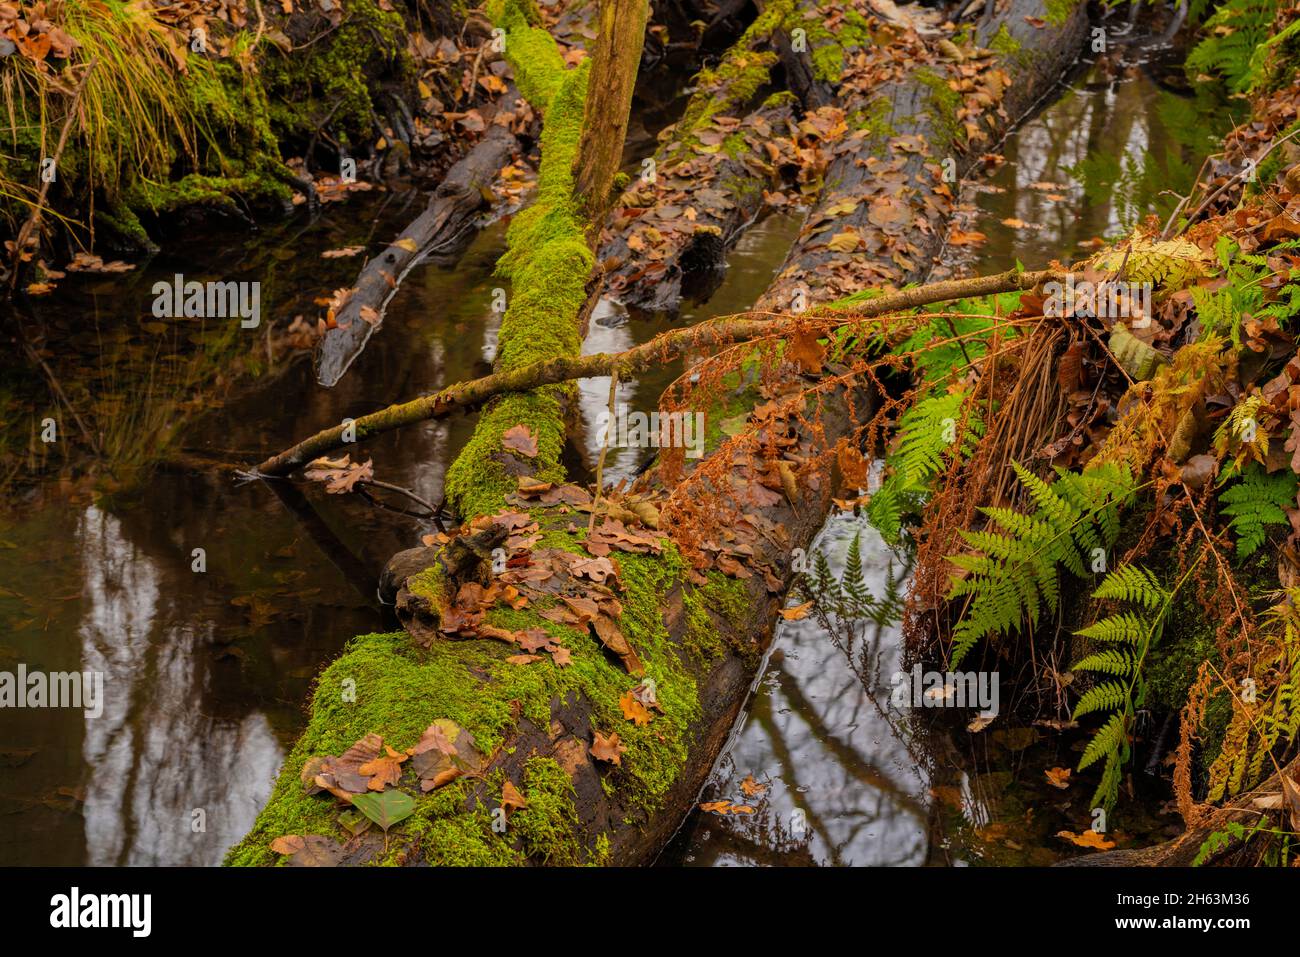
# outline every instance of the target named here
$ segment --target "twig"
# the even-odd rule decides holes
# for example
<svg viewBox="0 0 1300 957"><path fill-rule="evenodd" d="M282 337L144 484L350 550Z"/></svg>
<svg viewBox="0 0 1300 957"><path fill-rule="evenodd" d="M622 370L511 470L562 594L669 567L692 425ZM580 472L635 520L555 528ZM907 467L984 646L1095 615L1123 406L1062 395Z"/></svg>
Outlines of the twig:
<svg viewBox="0 0 1300 957"><path fill-rule="evenodd" d="M625 375L656 366L687 351L765 338L782 337L793 323L806 323L809 318L822 319L828 329L940 302L1033 288L1063 275L1053 270L1027 272L1014 269L994 275L936 282L883 295L850 309L822 308L795 318L777 313L754 312L719 318L666 333L621 353L555 357L454 385L437 392L362 416L351 424L358 440L421 421L444 418L453 412L476 408L496 396L577 379L611 375L616 368ZM250 473L250 477L284 476L315 458L343 447L343 424L322 431L263 461Z"/></svg>
<svg viewBox="0 0 1300 957"><path fill-rule="evenodd" d="M34 230L38 227L52 178L43 179L36 202L31 213L17 234L15 241L13 267L10 278L10 293L17 287L19 276L22 271L22 253ZM65 120L61 129L53 157L53 167L57 170L58 164L64 151L73 120L77 117L80 99L90 76L97 65L99 58L94 58L87 66L75 91Z"/></svg>

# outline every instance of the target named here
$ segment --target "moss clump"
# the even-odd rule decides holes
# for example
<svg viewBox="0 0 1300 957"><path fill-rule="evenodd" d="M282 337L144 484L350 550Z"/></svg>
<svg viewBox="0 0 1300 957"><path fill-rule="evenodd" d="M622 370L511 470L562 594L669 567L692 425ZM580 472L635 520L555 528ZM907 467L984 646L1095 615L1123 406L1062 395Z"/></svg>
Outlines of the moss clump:
<svg viewBox="0 0 1300 957"><path fill-rule="evenodd" d="M1060 26L1067 22L1071 15L1079 4L1079 0L1046 0L1046 7L1045 18L1050 25Z"/></svg>
<svg viewBox="0 0 1300 957"><path fill-rule="evenodd" d="M544 864L577 865L587 853L579 840L581 829L574 803L575 792L569 776L557 762L551 758L533 757L526 762L524 770L523 793L528 806L518 811L509 821L509 827L519 839L524 854Z"/></svg>
<svg viewBox="0 0 1300 957"><path fill-rule="evenodd" d="M888 100L881 98L872 101L867 107L851 112L846 119L851 128L865 131L869 138L883 141L898 134L892 123L892 109Z"/></svg>
<svg viewBox="0 0 1300 957"><path fill-rule="evenodd" d="M230 37L226 60L190 53L181 73L174 59L175 38L144 6L110 0L106 3L64 5L62 26L78 41L77 61L97 64L87 75L79 107L86 120L74 126L57 170L62 190L82 201L93 188L108 227L143 248L151 244L137 213L155 213L194 203L233 206L232 196L286 203L290 196L261 76L253 68L253 34L239 30ZM0 183L35 181L37 166L56 134L45 101L57 98L50 88L51 77L16 59L17 93L10 105L11 133L6 152L12 157L0 162ZM15 208L6 200L2 208L12 214ZM0 193L22 195L8 188Z"/></svg>
<svg viewBox="0 0 1300 957"><path fill-rule="evenodd" d="M926 112L930 119L934 130L931 145L936 152L945 152L952 148L964 134L964 129L958 117L958 112L962 104L962 96L950 87L945 77L931 69L922 67L914 72L914 78L929 89L930 97Z"/></svg>
<svg viewBox="0 0 1300 957"><path fill-rule="evenodd" d="M870 22L855 10L845 9L843 18L833 30L822 17L810 15L799 24L806 32L815 77L824 82L838 84L843 76L845 55L855 50L870 46L874 41Z"/></svg>
<svg viewBox="0 0 1300 957"><path fill-rule="evenodd" d="M346 0L341 26L298 52L267 57L261 72L272 102L271 115L277 128L292 136L308 137L327 119L344 147L370 142L376 134L373 118L376 112L371 90L378 73L401 81L413 72L407 51L407 28L399 13L383 10L375 0Z"/></svg>
<svg viewBox="0 0 1300 957"><path fill-rule="evenodd" d="M1018 57L1022 50L1022 44L1011 35L1005 23L1002 23L997 32L989 41L988 48L1005 58L1012 59Z"/></svg>

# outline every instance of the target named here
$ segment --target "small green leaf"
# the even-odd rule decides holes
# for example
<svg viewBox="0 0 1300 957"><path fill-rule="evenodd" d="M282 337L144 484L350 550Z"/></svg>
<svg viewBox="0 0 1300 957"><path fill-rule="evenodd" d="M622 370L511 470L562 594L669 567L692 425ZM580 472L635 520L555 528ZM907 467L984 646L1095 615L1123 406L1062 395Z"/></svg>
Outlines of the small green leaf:
<svg viewBox="0 0 1300 957"><path fill-rule="evenodd" d="M354 807L386 832L394 825L409 817L415 811L416 803L411 796L400 790L392 789L377 793L354 794L352 801Z"/></svg>

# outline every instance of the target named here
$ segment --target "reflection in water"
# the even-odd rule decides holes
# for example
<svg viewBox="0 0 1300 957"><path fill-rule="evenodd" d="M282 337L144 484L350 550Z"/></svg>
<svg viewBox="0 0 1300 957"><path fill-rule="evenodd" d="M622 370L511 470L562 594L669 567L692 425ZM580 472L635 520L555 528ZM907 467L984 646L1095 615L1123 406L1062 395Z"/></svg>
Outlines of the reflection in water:
<svg viewBox="0 0 1300 957"><path fill-rule="evenodd" d="M150 558L124 538L119 520L91 505L82 516L79 529L84 564L83 617L81 628L83 670L103 672L107 697L100 717L87 716L83 752L90 774L83 808L87 865L217 864L227 847L239 838L264 802L283 755L264 714L254 713L232 722L204 713L203 703L209 696L203 648L210 643L213 622L176 622L168 629L159 617L160 577Z"/></svg>
<svg viewBox="0 0 1300 957"><path fill-rule="evenodd" d="M1135 53L1113 44L1114 55L1086 64L1049 107L1023 124L999 149L1002 161L982 179L964 182L960 198L967 214L957 220L963 231L977 230L987 236L986 243L949 248L941 272L957 269L995 271L1021 262L1029 269L1087 254L1092 240L1123 235L1151 212L1164 219L1191 185L1202 158L1215 150L1221 137L1232 124L1232 116L1221 108L1168 88L1182 74L1179 60L1167 51L1142 52L1140 62L1122 59Z"/></svg>
<svg viewBox="0 0 1300 957"><path fill-rule="evenodd" d="M922 865L931 857L929 775L907 746L906 715L891 711L892 674L902 669L902 642L896 625L883 626L874 632L876 682L866 691L842 653L811 616L797 621L781 621L747 714L707 786L703 801L726 799L757 808L755 815L694 814L666 854L664 862L713 865L764 864ZM864 518L837 512L817 536L808 554L824 554L835 576L843 573L847 552L855 536L861 536L864 579L874 595L884 595L889 578L898 576L906 562L887 548ZM745 795L742 781L749 775L767 789L757 801Z"/></svg>
<svg viewBox="0 0 1300 957"><path fill-rule="evenodd" d="M318 487L234 483L227 471L175 464L144 472L140 466L181 449L189 461L248 461L322 428L480 371L496 259L502 248L504 227L486 229L454 267L429 263L410 274L383 327L336 389L320 390L305 360L286 365L266 387L228 396L187 371L231 362L232 348L224 336L216 353L205 345L218 330L158 328L141 293L161 274L206 275L220 263L240 261L263 282L265 314L285 323L323 289L342 285L357 262L318 259L320 251L363 242L371 213L354 207L276 230L246 245L276 251L292 240L291 259L227 250L215 238L119 277L71 278L40 305L39 323L56 372L91 433L114 438L114 455L63 458L64 476L42 475L37 459L23 506L0 514L0 667L103 671L106 701L98 719L72 709L0 712L0 864L213 864L250 826L301 723L311 680L351 636L389 628L376 603L375 584L383 561L428 530L405 516L370 508L356 498L323 495ZM366 444L378 476L438 501L449 455L464 445L473 417L414 426ZM122 462L144 479L135 490L93 494L68 471L98 468L102 489L127 484ZM8 440L49 411L42 393L8 419ZM265 353L261 339L240 341L233 354L257 359ZM192 571L193 548L205 549L206 572Z"/></svg>

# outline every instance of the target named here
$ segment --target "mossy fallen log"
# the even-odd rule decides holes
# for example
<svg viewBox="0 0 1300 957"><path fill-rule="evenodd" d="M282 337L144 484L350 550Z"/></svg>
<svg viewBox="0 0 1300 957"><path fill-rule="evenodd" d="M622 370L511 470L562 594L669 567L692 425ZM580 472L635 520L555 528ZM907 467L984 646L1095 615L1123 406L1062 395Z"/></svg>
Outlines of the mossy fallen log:
<svg viewBox="0 0 1300 957"><path fill-rule="evenodd" d="M838 82L836 98L854 132L831 147L833 154L820 191L800 234L759 306L779 311L836 299L878 284L902 285L924 279L943 242L959 182L1052 87L1079 55L1087 22L1086 4L1060 4L1051 0L1014 0L975 31L968 28L954 40L912 39L917 47L909 66L891 65L887 54L877 55L879 72L890 80L864 87L849 80L848 62L862 55L860 45L871 42L871 34L843 28L833 36L813 35L807 56L811 72L823 82Z"/></svg>
<svg viewBox="0 0 1300 957"><path fill-rule="evenodd" d="M360 637L322 676L313 699L309 727L285 765L271 800L247 837L229 853L229 864L272 864L281 859L271 845L286 834L319 835L339 843L342 862L403 864L642 863L652 861L689 808L737 718L767 643L797 548L806 547L826 517L833 485L826 460L811 453L849 435L873 397L839 387L823 391L803 409L766 410L762 426L803 470L760 496L760 478L731 445L703 462L688 480L658 468L638 484L670 491L704 476L686 495L722 495L745 501L743 522L755 530L748 578L695 567L701 528L664 525L659 554L616 552L617 572L607 583L623 638L635 653L635 669L594 626L558 624L545 597L517 607L499 602L483 612L483 630L456 641L447 625L460 585L491 575L484 555L462 561L443 548L391 566L386 587L396 592L408 632ZM575 207L571 160L579 138L584 71L517 78L543 112L543 165L537 202L512 225L504 265L514 290L502 329L498 371L580 362L578 328L594 260ZM464 516L487 516L472 527L491 531L496 513L521 512L539 527L533 548L590 559L584 514L519 498L521 484L562 482L563 410L570 388L559 384L494 399L448 476L447 499ZM483 759L471 772L416 798L415 813L384 838L372 832L350 837L331 798L313 791L310 759L339 754L370 733L397 749L410 749L438 719L470 733ZM512 37L528 38L530 63L552 63L544 34L529 22L527 9L513 2L504 7ZM567 666L545 659L522 661L510 644L492 635L538 634L566 648ZM628 721L622 701L649 676L663 710L647 723ZM807 387L792 362L764 386L775 394ZM522 424L536 441L535 456L502 444L505 431ZM622 754L592 750L614 731L621 737ZM760 403L756 391L739 401Z"/></svg>

